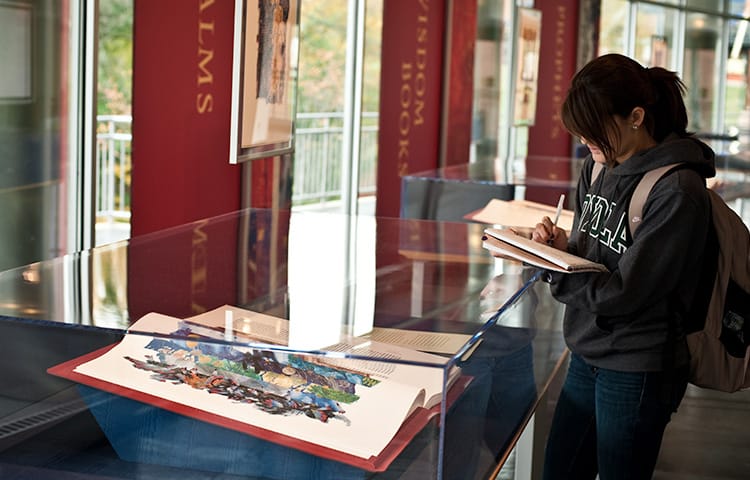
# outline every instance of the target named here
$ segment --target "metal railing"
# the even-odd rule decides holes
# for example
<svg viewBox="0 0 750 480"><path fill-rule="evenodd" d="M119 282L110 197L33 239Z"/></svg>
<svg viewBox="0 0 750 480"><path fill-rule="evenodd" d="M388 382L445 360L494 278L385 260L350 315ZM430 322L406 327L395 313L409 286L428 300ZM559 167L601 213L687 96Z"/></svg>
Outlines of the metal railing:
<svg viewBox="0 0 750 480"><path fill-rule="evenodd" d="M342 170L343 112L324 112L322 113L298 113L295 135L294 176L292 194L292 205L304 205L341 199ZM365 112L362 117L359 168L359 195L374 194L376 185L376 166L377 156L378 114L374 112Z"/></svg>
<svg viewBox="0 0 750 480"><path fill-rule="evenodd" d="M97 119L96 152L97 190L96 209L97 221L130 220L130 186L132 161L131 160L132 130L131 132L132 119L131 115L99 115Z"/></svg>
<svg viewBox="0 0 750 480"><path fill-rule="evenodd" d="M294 162L292 205L310 205L340 199L341 193L343 125L343 114L339 112L301 113L297 115ZM97 200L96 205L97 221L128 221L130 217L131 153L132 135L131 131L132 117L128 115L99 115L97 126L96 158L97 166ZM360 144L359 180L360 196L374 194L376 185L378 118L377 112L363 113Z"/></svg>

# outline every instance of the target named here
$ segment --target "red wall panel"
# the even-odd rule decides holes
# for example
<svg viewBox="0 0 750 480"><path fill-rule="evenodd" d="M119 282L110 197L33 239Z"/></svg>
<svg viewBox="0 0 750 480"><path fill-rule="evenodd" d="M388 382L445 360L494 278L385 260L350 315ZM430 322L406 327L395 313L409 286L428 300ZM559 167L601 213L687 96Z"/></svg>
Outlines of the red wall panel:
<svg viewBox="0 0 750 480"><path fill-rule="evenodd" d="M565 182L571 180L571 138L560 121L560 109L576 67L576 58L578 15L578 0L560 0L555 2L535 2L542 13L542 23L539 68L539 80L535 124L529 129L528 156L526 163L527 178L531 181ZM527 188L527 198L551 204L555 204L560 193L566 193L568 189L556 189L547 187L535 188Z"/></svg>
<svg viewBox="0 0 750 480"><path fill-rule="evenodd" d="M134 5L133 112L133 170L132 174L131 231L134 236L238 209L240 205L241 166L229 164L229 141L234 1L226 0L186 2L182 0L136 0Z"/></svg>
<svg viewBox="0 0 750 480"><path fill-rule="evenodd" d="M433 1L384 0L383 13L378 169L376 214L380 216L399 216L401 179L402 175L438 168L439 162L445 20L445 0Z"/></svg>

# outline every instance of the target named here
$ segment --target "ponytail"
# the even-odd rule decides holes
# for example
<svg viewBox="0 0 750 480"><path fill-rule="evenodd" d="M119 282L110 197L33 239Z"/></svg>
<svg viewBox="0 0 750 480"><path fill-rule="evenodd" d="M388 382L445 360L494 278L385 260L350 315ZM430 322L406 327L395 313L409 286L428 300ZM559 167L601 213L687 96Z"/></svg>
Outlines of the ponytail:
<svg viewBox="0 0 750 480"><path fill-rule="evenodd" d="M682 137L690 135L687 130L688 118L685 104L683 99L686 89L684 84L675 72L669 71L661 67L653 67L645 69L654 91L653 101L643 106L647 112L646 119L647 127L656 141L660 142L670 134L674 133Z"/></svg>

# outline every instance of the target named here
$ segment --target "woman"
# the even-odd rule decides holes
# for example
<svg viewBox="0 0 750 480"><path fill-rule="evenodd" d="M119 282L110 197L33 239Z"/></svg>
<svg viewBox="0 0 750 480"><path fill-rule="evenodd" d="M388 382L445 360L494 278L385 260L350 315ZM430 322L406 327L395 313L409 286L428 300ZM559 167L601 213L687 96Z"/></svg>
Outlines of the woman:
<svg viewBox="0 0 750 480"><path fill-rule="evenodd" d="M545 454L544 479L554 479L629 479L651 479L666 425L679 404L686 389L689 357L682 322L694 296L702 294L696 289L710 222L709 200L705 190L705 178L715 175L713 151L687 131L687 112L683 101L684 85L675 73L659 67L645 68L625 55L609 54L592 60L575 75L562 108L562 120L568 132L579 137L591 152L583 164L576 195L574 225L569 238L546 217L533 231L532 238L606 265L610 273L549 274L552 296L566 305L564 336L571 353L567 376L558 401ZM649 193L638 229L631 237L627 212L632 191L647 170L678 162L685 164L661 178ZM605 166L592 182L594 162Z"/></svg>

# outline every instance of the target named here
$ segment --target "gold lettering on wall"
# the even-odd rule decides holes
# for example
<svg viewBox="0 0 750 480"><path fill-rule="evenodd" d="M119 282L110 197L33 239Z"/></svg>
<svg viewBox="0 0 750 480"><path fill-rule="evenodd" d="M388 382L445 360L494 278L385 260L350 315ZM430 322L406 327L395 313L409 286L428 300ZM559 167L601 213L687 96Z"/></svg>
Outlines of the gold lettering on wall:
<svg viewBox="0 0 750 480"><path fill-rule="evenodd" d="M207 276L208 254L207 248L208 236L203 229L208 222L204 220L196 223L192 230L191 253L190 290L190 299L192 312L197 314L206 311L206 307L202 305L199 297L203 297L207 291Z"/></svg>
<svg viewBox="0 0 750 480"><path fill-rule="evenodd" d="M204 49L199 47L198 52L199 64L198 81L198 85L209 84L213 84L213 76L211 72L208 68L208 64L213 58L213 51Z"/></svg>
<svg viewBox="0 0 750 480"><path fill-rule="evenodd" d="M426 71L428 59L428 24L429 0L419 0L421 11L416 18L417 22L415 30L416 47L413 60L403 61L401 67L401 86L399 90L399 102L400 112L398 120L399 137L398 142L398 161L397 166L398 174L402 176L409 172L410 143L412 128L423 125L425 121L424 115L425 99L427 88L427 76Z"/></svg>
<svg viewBox="0 0 750 480"><path fill-rule="evenodd" d="M213 18L205 18L211 13L207 8L214 4L215 0L200 0L199 5L197 59L197 84L198 90L196 94L196 109L198 113L202 114L210 112L213 110L214 99L212 91L214 80L213 74L211 68L214 55L215 22Z"/></svg>
<svg viewBox="0 0 750 480"><path fill-rule="evenodd" d="M565 90L562 83L568 79L563 78L564 62L564 54L566 49L565 36L567 25L567 8L564 6L557 6L555 24L554 59L553 63L554 69L552 79L552 117L550 132L550 139L557 139L561 134L561 122L560 111L564 98Z"/></svg>

